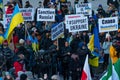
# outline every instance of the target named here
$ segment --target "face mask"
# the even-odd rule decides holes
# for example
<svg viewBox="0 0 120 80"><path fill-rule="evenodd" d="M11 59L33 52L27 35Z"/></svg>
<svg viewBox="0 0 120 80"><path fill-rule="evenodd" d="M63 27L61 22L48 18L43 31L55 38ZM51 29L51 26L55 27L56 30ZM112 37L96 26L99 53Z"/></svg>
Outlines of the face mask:
<svg viewBox="0 0 120 80"><path fill-rule="evenodd" d="M7 48L7 46L3 46L3 48Z"/></svg>

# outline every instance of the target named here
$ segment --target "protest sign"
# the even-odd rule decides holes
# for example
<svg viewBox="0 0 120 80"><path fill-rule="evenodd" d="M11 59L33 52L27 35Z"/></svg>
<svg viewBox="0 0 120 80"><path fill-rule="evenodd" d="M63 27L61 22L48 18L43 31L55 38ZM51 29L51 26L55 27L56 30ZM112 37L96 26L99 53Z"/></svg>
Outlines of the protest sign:
<svg viewBox="0 0 120 80"><path fill-rule="evenodd" d="M37 13L37 21L55 21L55 9L43 8L38 8Z"/></svg>
<svg viewBox="0 0 120 80"><path fill-rule="evenodd" d="M7 28L9 26L11 18L12 18L12 14L5 14L3 15L4 21L4 28Z"/></svg>
<svg viewBox="0 0 120 80"><path fill-rule="evenodd" d="M98 20L99 28L99 32L105 32L114 31L118 30L118 17L111 17L109 18L102 18Z"/></svg>
<svg viewBox="0 0 120 80"><path fill-rule="evenodd" d="M83 15L77 15L79 14L75 15L67 15L65 16L65 20L66 28L69 29L69 32L73 32L84 31L88 30L88 18L87 17L83 17Z"/></svg>
<svg viewBox="0 0 120 80"><path fill-rule="evenodd" d="M60 37L58 36L61 36L64 32L64 23L62 22L58 24L51 29L51 39L54 40L58 38Z"/></svg>
<svg viewBox="0 0 120 80"><path fill-rule="evenodd" d="M76 4L75 6L76 10L76 14L80 14L87 15L91 16L92 14L92 7L91 3L83 3L81 4Z"/></svg>
<svg viewBox="0 0 120 80"><path fill-rule="evenodd" d="M35 14L34 8L20 8L20 12L21 12L23 17L25 21L33 21L34 19L34 12Z"/></svg>

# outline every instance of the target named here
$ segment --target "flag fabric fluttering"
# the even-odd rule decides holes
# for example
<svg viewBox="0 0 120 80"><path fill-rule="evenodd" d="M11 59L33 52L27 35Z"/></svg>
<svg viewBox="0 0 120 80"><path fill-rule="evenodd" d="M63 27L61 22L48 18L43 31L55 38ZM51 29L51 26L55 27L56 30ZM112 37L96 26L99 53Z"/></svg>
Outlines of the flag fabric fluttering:
<svg viewBox="0 0 120 80"><path fill-rule="evenodd" d="M100 45L99 40L98 31L97 27L94 27L93 33L88 44L88 47L91 52L95 49L93 48L98 48L99 51L100 49Z"/></svg>
<svg viewBox="0 0 120 80"><path fill-rule="evenodd" d="M96 47L99 51L100 49L100 45L99 40L98 31L97 27L94 27L93 32L93 33L88 44L88 48L91 52L91 53L94 58L89 58L89 63L91 66L98 67L99 65L99 56L94 55L93 52L94 54L94 50Z"/></svg>
<svg viewBox="0 0 120 80"><path fill-rule="evenodd" d="M104 74L100 80L120 80L120 67L119 69L120 63L120 59L118 59L118 60L115 64L111 64L113 63L111 62L108 68L108 71Z"/></svg>
<svg viewBox="0 0 120 80"><path fill-rule="evenodd" d="M94 37L94 48L98 48L96 49L100 50L100 44L99 39L98 30L96 26L93 31Z"/></svg>
<svg viewBox="0 0 120 80"><path fill-rule="evenodd" d="M94 33L91 37L91 38L88 44L88 49L92 52L94 49Z"/></svg>
<svg viewBox="0 0 120 80"><path fill-rule="evenodd" d="M5 35L4 33L4 38L8 40L11 39L11 35L13 32L14 28L18 26L20 23L24 22L24 20L22 14L20 13L18 5L16 3L16 5L12 14L12 19L11 17L10 23L7 29L6 30Z"/></svg>
<svg viewBox="0 0 120 80"><path fill-rule="evenodd" d="M28 34L27 39L27 40L31 41L32 45L32 47L33 51L37 52L39 49L38 39L35 37L33 38L30 34L26 28L27 36Z"/></svg>
<svg viewBox="0 0 120 80"><path fill-rule="evenodd" d="M82 70L82 75L80 80L92 80L91 76L90 69L88 61L88 56L87 54L86 59L84 65L83 72Z"/></svg>

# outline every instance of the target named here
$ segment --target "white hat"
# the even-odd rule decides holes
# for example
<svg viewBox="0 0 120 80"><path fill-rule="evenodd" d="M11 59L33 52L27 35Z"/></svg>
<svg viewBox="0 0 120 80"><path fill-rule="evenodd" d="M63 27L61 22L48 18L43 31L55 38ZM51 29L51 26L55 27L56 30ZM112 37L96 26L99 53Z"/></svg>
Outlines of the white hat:
<svg viewBox="0 0 120 80"><path fill-rule="evenodd" d="M111 37L109 33L106 33L106 38L107 38Z"/></svg>
<svg viewBox="0 0 120 80"><path fill-rule="evenodd" d="M19 42L21 44L23 44L25 42L24 39L20 39Z"/></svg>
<svg viewBox="0 0 120 80"><path fill-rule="evenodd" d="M18 74L18 78L19 76L20 78L21 74L25 73L22 71L20 71L16 74Z"/></svg>
<svg viewBox="0 0 120 80"><path fill-rule="evenodd" d="M9 72L5 72L6 77L7 76L11 74Z"/></svg>
<svg viewBox="0 0 120 80"><path fill-rule="evenodd" d="M54 75L50 78L53 80L59 80L58 75Z"/></svg>

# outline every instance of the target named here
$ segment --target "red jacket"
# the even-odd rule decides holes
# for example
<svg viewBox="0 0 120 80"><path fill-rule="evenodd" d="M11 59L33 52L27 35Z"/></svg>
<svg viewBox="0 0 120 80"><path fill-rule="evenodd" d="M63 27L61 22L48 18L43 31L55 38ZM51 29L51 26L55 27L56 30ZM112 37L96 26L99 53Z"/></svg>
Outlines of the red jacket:
<svg viewBox="0 0 120 80"><path fill-rule="evenodd" d="M6 14L12 14L13 12L13 6L11 5L9 5L7 9Z"/></svg>
<svg viewBox="0 0 120 80"><path fill-rule="evenodd" d="M19 71L23 71L23 64L17 61L15 62L14 63L15 73L17 77L19 75L17 74Z"/></svg>

